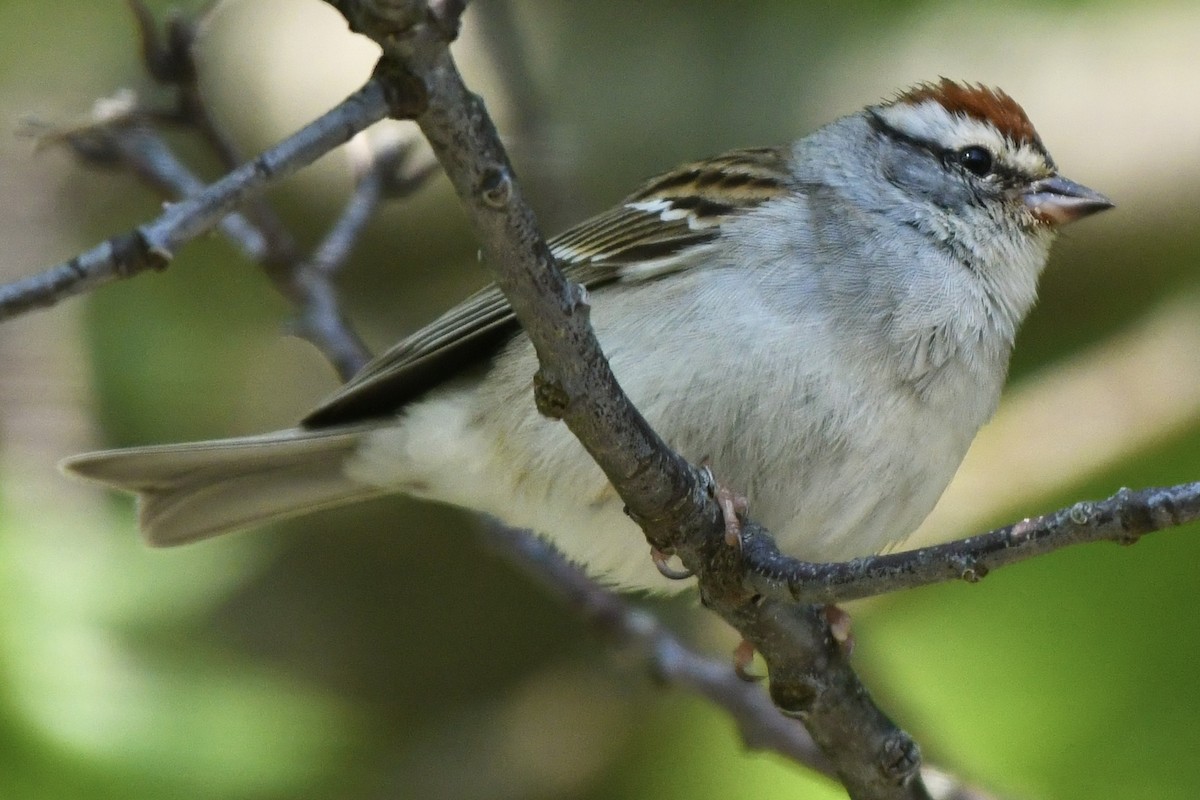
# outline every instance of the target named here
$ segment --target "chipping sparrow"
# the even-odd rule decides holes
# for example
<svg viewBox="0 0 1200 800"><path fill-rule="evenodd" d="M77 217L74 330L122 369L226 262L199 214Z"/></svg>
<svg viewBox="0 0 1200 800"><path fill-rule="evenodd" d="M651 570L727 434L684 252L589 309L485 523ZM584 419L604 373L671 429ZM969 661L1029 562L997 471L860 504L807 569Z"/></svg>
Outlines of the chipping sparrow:
<svg viewBox="0 0 1200 800"><path fill-rule="evenodd" d="M754 517L775 533L782 551L806 560L829 561L874 553L908 535L930 511L999 398L1016 330L1029 309L1057 226L1112 206L1104 196L1061 177L1021 107L1003 92L942 79L838 120L788 146L734 151L654 178L615 208L566 232L550 243L568 276L590 288L593 325L622 387L666 441L693 462L706 458L722 481L746 494ZM376 359L295 428L254 437L93 453L67 460L67 471L139 494L141 527L153 545L173 545L308 511L397 491L475 509L546 535L599 578L625 588L677 589L657 572L614 490L564 425L538 416L530 389L536 358L498 290L488 287Z"/></svg>

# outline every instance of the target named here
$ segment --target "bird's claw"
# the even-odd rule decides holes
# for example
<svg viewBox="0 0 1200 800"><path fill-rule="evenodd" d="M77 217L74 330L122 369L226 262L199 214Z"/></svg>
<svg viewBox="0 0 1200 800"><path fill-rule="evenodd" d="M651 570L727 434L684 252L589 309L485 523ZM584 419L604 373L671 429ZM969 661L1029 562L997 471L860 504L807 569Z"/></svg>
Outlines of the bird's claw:
<svg viewBox="0 0 1200 800"><path fill-rule="evenodd" d="M736 675L744 681L755 682L763 680L764 676L751 672L749 668L753 662L755 651L754 647L747 639L743 639L733 651L733 667Z"/></svg>
<svg viewBox="0 0 1200 800"><path fill-rule="evenodd" d="M725 529L725 541L731 547L741 548L741 535L742 531L741 518L748 510L748 498L718 484L716 491L716 498L723 513Z"/></svg>
<svg viewBox="0 0 1200 800"><path fill-rule="evenodd" d="M713 497L717 502L721 510L724 522L724 536L727 546L741 548L742 523L740 518L748 512L749 504L748 498L732 490L718 482L709 464L705 461L702 465L708 477Z"/></svg>
<svg viewBox="0 0 1200 800"><path fill-rule="evenodd" d="M651 547L651 554L652 562L661 575L670 580L683 580L693 576L694 572L687 568L677 569L671 566L668 562L671 556L667 554L655 547Z"/></svg>

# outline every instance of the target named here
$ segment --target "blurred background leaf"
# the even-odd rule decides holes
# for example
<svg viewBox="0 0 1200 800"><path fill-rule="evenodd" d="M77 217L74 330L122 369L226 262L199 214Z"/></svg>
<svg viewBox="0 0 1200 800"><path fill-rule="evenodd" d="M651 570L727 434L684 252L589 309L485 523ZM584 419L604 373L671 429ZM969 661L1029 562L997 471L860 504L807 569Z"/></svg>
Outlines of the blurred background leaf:
<svg viewBox="0 0 1200 800"><path fill-rule="evenodd" d="M576 620L483 546L470 515L396 498L172 551L147 551L136 542L129 503L61 480L54 462L89 447L238 434L287 425L336 384L331 369L304 343L281 336L289 311L257 270L217 237L194 243L168 269L4 325L0 345L0 798L596 798L841 797L831 783L742 748L728 719L701 702L653 685L638 665L609 655ZM455 53L499 120L549 231L612 203L648 174L729 147L782 142L914 82L943 75L1001 85L1024 104L1065 173L1111 195L1119 209L1071 230L1057 248L1036 309L1019 340L1010 395L919 541L952 537L1113 490L1200 477L1200 302L1197 290L1200 202L1200 6L1183 2L1058 2L991 5L957 2L688 2L477 0ZM977 586L939 586L858 605L856 658L878 698L941 764L1016 798L1193 798L1200 792L1195 674L1200 611L1191 568L1200 558L1195 529L1157 534L1131 549L1097 545L1002 571ZM227 0L206 22L200 45L204 88L220 121L250 155L339 100L368 75L375 52L319 0ZM124 3L0 0L0 123L11 132L23 115L70 122L120 86L159 96L140 71L134 30ZM440 181L374 220L343 277L349 312L376 348L411 330L487 280L448 186ZM155 214L159 201L129 176L79 168L66 153L0 136L0 280L30 274ZM336 153L272 191L271 198L304 243L314 244L334 217L352 182L344 157ZM704 650L727 653L734 637L687 598L649 603ZM505 81L514 56L528 75Z"/></svg>

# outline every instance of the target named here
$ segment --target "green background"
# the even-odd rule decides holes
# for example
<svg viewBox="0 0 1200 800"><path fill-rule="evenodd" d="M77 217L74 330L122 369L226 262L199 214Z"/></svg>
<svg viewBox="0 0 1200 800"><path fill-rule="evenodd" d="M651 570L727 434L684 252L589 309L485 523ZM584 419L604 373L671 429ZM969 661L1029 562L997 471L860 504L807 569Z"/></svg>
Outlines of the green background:
<svg viewBox="0 0 1200 800"><path fill-rule="evenodd" d="M130 503L58 477L56 460L87 448L238 434L285 426L337 384L329 368L305 343L281 336L290 314L258 269L217 236L184 248L170 268L5 324L0 338L0 798L688 798L841 796L831 784L767 755L746 752L728 718L702 701L654 683L636 659L612 653L579 621L489 548L469 514L396 498L171 551L146 551L135 538ZM782 142L916 81L944 75L1001 85L1023 102L1065 174L1112 195L1119 209L1073 228L1059 245L1014 358L1012 383L1026 388L1153 325L1165 307L1198 319L1200 6L1157 2L961 3L636 2L632 0L513 3L507 15L479 0L455 53L496 114L548 232L615 201L648 174L730 147ZM922 742L927 758L1010 798L1193 798L1200 792L1198 530L1153 535L1132 549L1098 544L1007 569L974 586L948 585L883 598L854 608L858 666L881 704ZM0 280L31 274L156 214L160 200L128 175L82 168L64 152L9 135L27 114L62 125L83 118L94 99L131 86L152 103L166 99L139 71L134 32L122 2L0 1ZM372 56L318 0L246 0L222 4L202 38L205 87L218 117L248 154L264 148L365 79ZM1075 450L1106 456L1071 460L1041 490L985 501L964 534L1128 486L1200 479L1200 421L1190 404L1200 385L1162 375L1195 375L1200 350L1181 348L1154 374L1130 370L1082 392L1077 415L1115 409ZM487 280L449 188L440 180L374 219L342 277L347 310L376 349L408 332ZM351 186L345 160L335 154L269 195L305 246L316 244ZM723 658L736 640L690 598L645 603L701 649ZM210 178L214 165L184 134L171 139ZM529 75L506 81L494 52L515 54ZM987 474L999 491L1019 477L1020 460ZM1127 397L1157 397L1177 411L1154 416ZM1052 430L1009 449L1055 447Z"/></svg>

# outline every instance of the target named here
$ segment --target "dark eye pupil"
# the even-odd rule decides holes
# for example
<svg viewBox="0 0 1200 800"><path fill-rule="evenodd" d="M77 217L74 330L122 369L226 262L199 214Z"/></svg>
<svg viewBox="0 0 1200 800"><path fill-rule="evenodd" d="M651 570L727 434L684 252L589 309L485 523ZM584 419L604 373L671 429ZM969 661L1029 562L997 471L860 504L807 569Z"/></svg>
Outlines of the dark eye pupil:
<svg viewBox="0 0 1200 800"><path fill-rule="evenodd" d="M968 146L957 152L957 160L968 171L977 176L984 176L991 171L993 164L993 158L991 154L986 148L979 146Z"/></svg>

